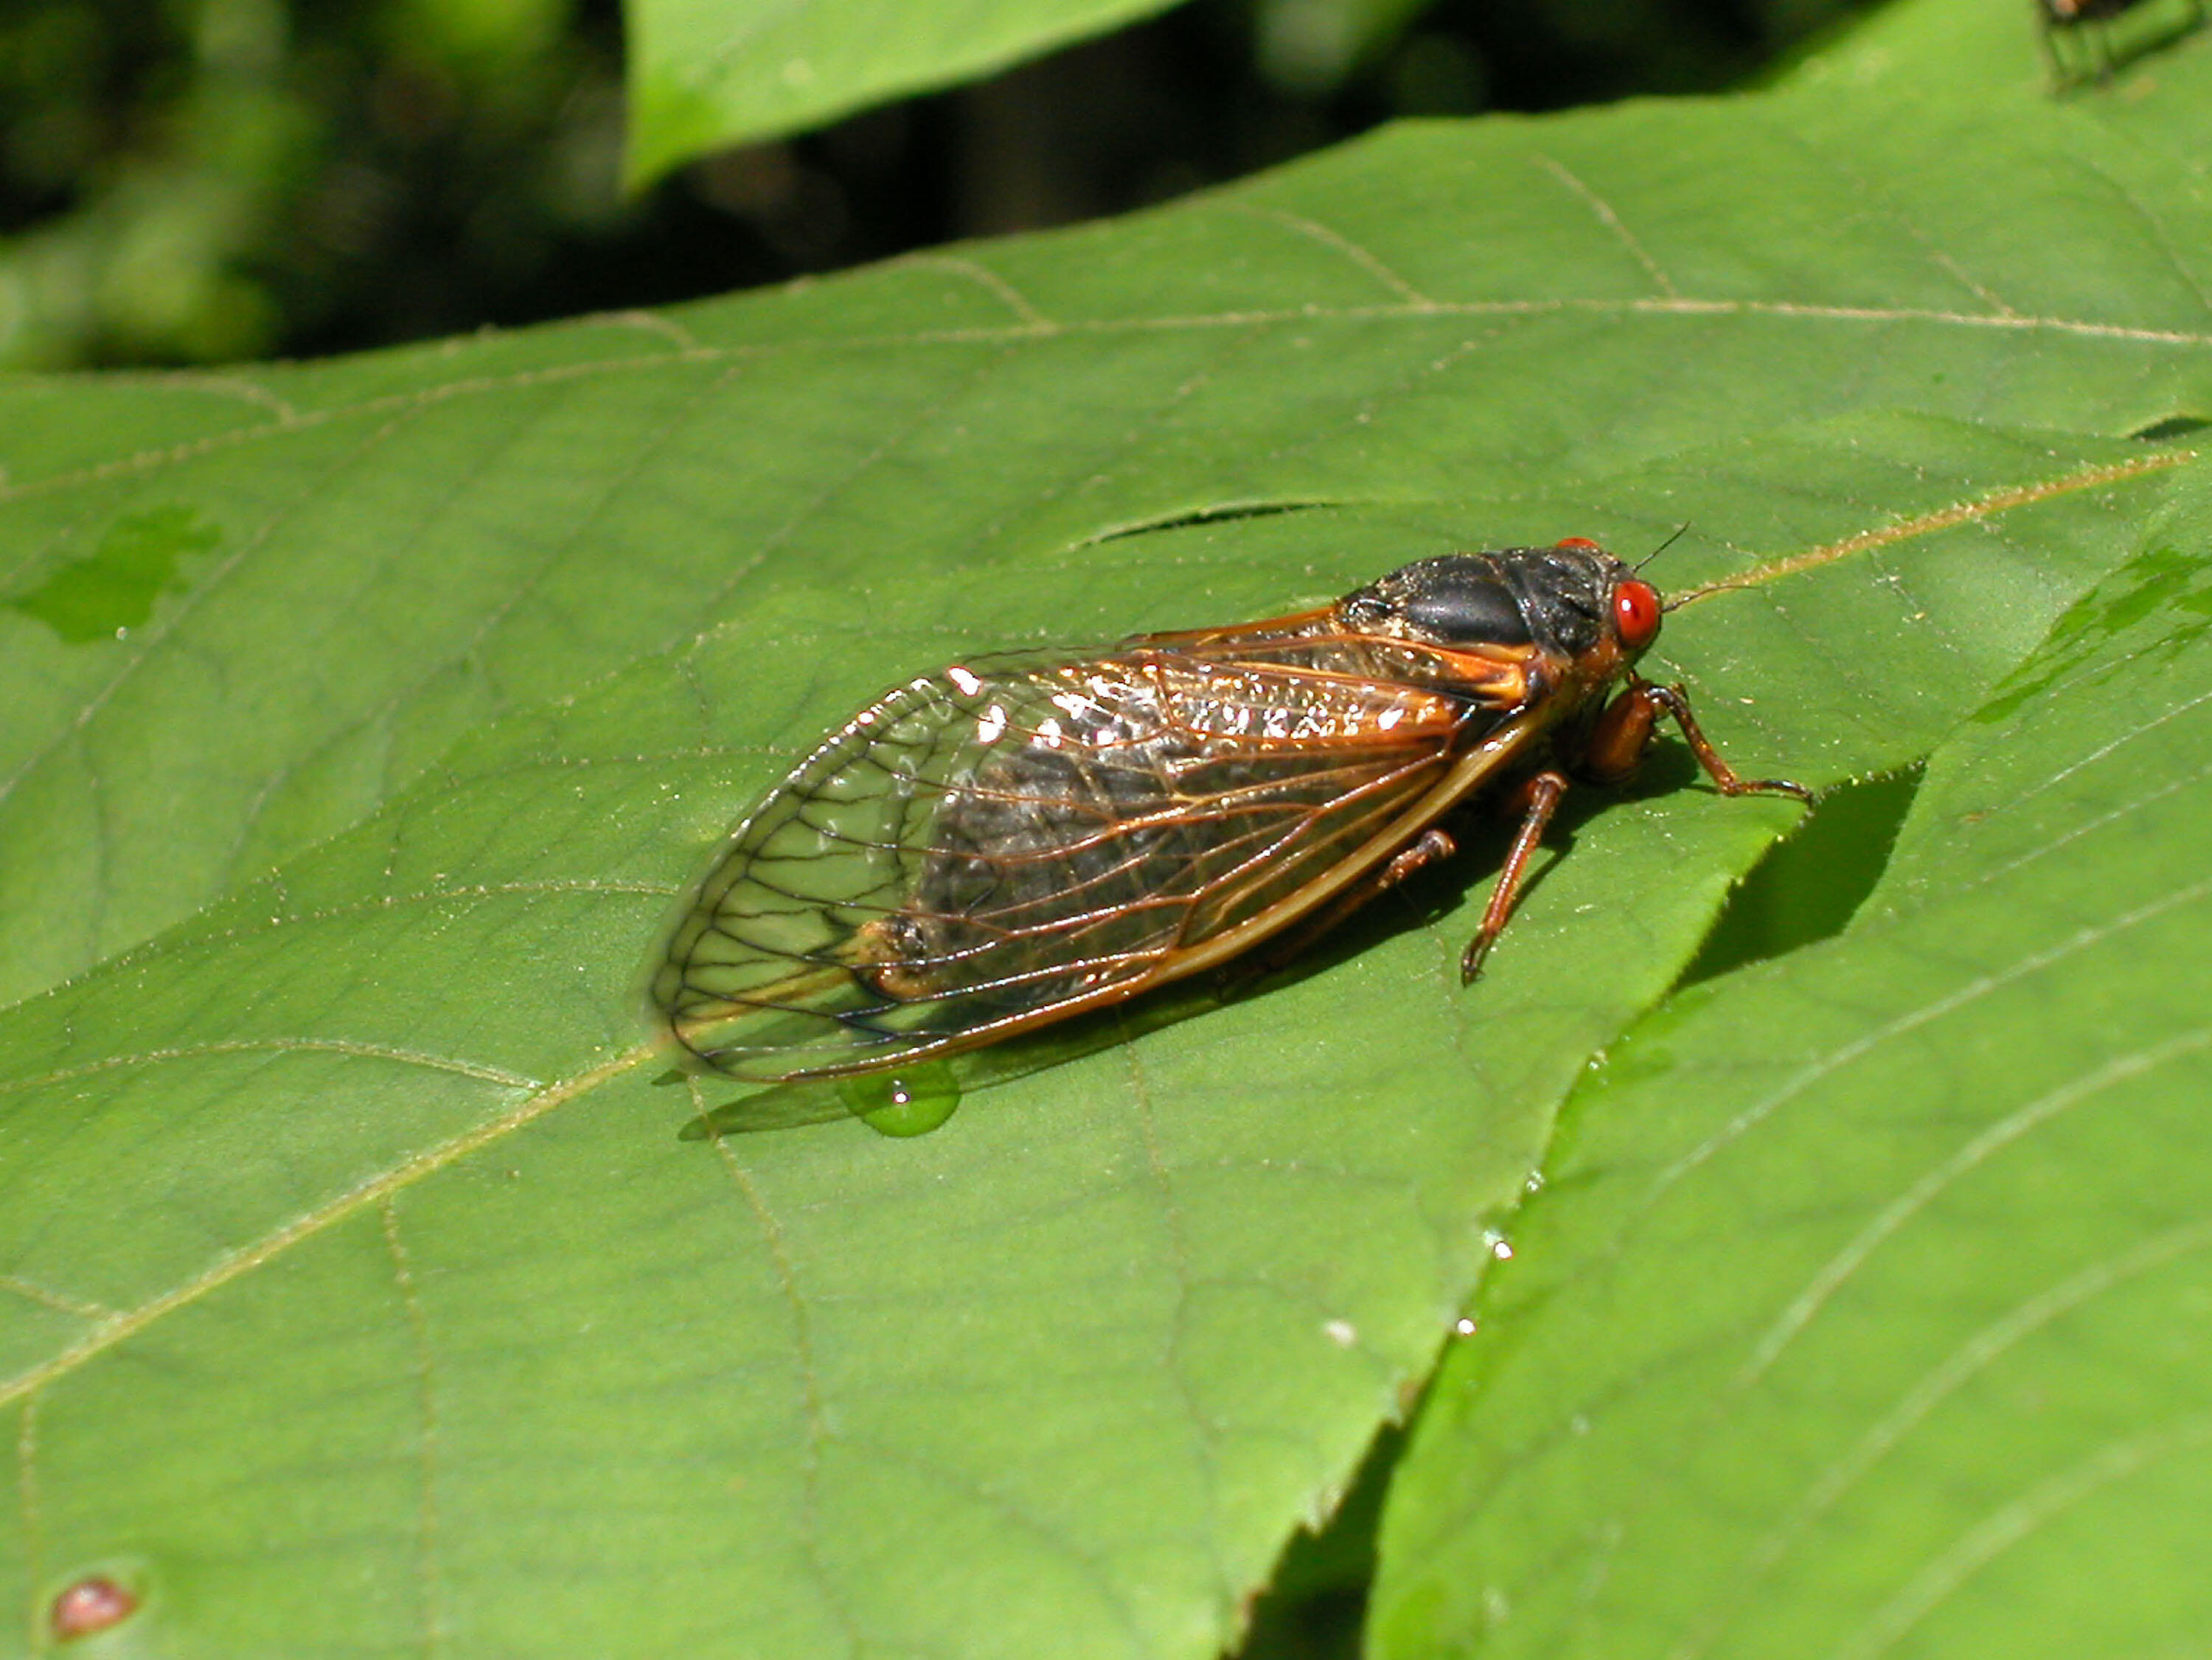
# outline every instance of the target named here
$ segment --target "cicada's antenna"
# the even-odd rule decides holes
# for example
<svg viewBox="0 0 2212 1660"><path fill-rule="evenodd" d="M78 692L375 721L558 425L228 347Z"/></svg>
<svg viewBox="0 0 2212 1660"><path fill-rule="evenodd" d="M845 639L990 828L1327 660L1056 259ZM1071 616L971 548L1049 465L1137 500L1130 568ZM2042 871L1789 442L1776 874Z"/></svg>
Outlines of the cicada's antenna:
<svg viewBox="0 0 2212 1660"><path fill-rule="evenodd" d="M1632 569L1638 574L1683 537L1691 526L1690 522L1686 521Z"/></svg>
<svg viewBox="0 0 2212 1660"><path fill-rule="evenodd" d="M1686 520L1632 569L1638 573L1659 556L1681 538L1692 526ZM1663 615L1709 591L1709 587L1700 587L1662 599L1660 609Z"/></svg>

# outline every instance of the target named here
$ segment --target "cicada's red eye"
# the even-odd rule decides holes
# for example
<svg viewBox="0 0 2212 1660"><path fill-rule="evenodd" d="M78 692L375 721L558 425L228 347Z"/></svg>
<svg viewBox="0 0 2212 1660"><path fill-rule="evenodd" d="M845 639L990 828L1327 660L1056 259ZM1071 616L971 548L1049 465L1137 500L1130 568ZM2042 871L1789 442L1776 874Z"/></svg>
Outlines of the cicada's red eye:
<svg viewBox="0 0 2212 1660"><path fill-rule="evenodd" d="M1632 652L1639 652L1649 646L1659 632L1662 611L1660 599L1655 589L1645 581L1632 578L1617 584L1612 595L1615 627L1623 647Z"/></svg>
<svg viewBox="0 0 2212 1660"><path fill-rule="evenodd" d="M1579 537L1568 537L1561 539L1555 544L1557 548L1588 551L1602 551L1601 544L1593 539Z"/></svg>

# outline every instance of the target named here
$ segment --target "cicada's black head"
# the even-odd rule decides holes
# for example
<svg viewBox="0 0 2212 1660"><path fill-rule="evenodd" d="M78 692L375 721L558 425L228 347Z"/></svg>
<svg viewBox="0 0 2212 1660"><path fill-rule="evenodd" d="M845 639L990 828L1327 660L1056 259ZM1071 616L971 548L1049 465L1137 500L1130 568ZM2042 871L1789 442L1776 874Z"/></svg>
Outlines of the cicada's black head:
<svg viewBox="0 0 2212 1660"><path fill-rule="evenodd" d="M1573 538L1552 546L1440 556L1413 562L1345 597L1337 608L1343 624L1355 631L1451 648L1533 646L1577 658L1612 632L1630 659L1647 647L1658 632L1659 603L1656 593L1627 567L1590 540Z"/></svg>

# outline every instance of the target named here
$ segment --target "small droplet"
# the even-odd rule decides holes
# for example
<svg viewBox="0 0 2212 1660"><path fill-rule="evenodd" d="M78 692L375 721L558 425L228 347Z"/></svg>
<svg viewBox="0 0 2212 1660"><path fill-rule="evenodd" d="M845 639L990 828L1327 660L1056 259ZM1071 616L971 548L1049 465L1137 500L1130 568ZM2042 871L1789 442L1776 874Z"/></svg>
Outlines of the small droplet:
<svg viewBox="0 0 2212 1660"><path fill-rule="evenodd" d="M1515 1254L1510 1243L1501 1237L1493 1240L1491 1245L1492 1254L1496 1260L1504 1261L1511 1259Z"/></svg>
<svg viewBox="0 0 2212 1660"><path fill-rule="evenodd" d="M1477 1320L1470 1316L1462 1316L1455 1321L1454 1329L1458 1335L1464 1337L1474 1335L1478 1329Z"/></svg>
<svg viewBox="0 0 2212 1660"><path fill-rule="evenodd" d="M1335 1317L1325 1323L1323 1329L1329 1338L1341 1347L1351 1347L1357 1342L1358 1335L1356 1326L1348 1321Z"/></svg>
<svg viewBox="0 0 2212 1660"><path fill-rule="evenodd" d="M90 1575L69 1585L56 1596L51 1611L51 1626L57 1640L69 1641L106 1630L129 1616L137 1608L137 1598L130 1590L104 1575Z"/></svg>
<svg viewBox="0 0 2212 1660"><path fill-rule="evenodd" d="M922 1134L938 1128L953 1114L960 1101L959 1087L948 1062L927 1061L896 1073L881 1073L840 1080L836 1088L847 1108L880 1134L897 1139Z"/></svg>

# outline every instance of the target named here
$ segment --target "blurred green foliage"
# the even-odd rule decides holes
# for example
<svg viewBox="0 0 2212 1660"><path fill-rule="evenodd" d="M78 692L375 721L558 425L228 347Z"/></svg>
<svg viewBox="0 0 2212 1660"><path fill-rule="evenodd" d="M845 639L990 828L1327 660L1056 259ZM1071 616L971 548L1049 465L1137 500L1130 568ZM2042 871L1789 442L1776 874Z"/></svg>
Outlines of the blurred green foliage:
<svg viewBox="0 0 2212 1660"><path fill-rule="evenodd" d="M1845 6L1842 0L1206 0L973 87L861 115L823 132L709 157L637 198L621 194L621 23L611 3L516 0L0 0L0 367L187 363L314 354L727 290L870 260L962 235L999 233L1123 210L1275 162L1398 115L1548 108L1639 93L1708 89L1742 77Z"/></svg>
<svg viewBox="0 0 2212 1660"><path fill-rule="evenodd" d="M580 27L561 0L349 0L286 6L278 0L186 0L151 7L106 3L15 3L0 14L0 360L18 366L218 360L433 332L471 323L486 299L546 265L565 240L619 234L625 212L609 188L617 123L611 31Z"/></svg>

